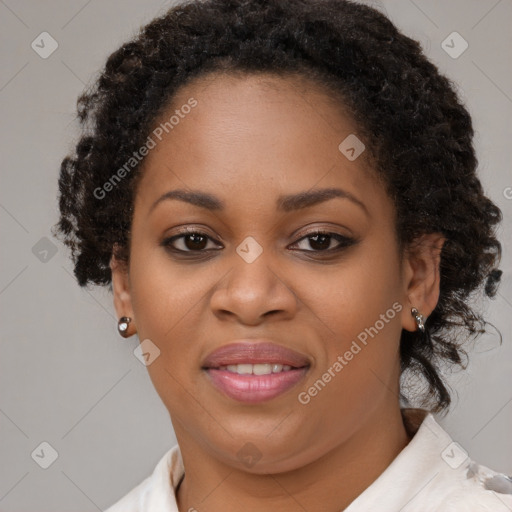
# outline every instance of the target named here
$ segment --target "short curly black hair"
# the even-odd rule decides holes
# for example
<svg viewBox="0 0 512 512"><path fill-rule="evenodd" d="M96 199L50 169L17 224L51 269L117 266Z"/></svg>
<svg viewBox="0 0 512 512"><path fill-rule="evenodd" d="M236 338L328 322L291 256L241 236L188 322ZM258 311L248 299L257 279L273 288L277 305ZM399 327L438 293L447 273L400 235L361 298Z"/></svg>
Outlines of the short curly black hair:
<svg viewBox="0 0 512 512"><path fill-rule="evenodd" d="M401 250L423 233L441 233L447 238L440 255L440 295L437 306L426 321L426 333L402 331L400 346L402 376L411 375L424 384L415 401L435 412L446 411L452 398L439 372L444 364L463 366L467 353L462 347L470 335L478 336L487 322L469 306L469 299L482 287L488 297L494 297L502 274L496 267L501 257L501 245L495 236L495 226L503 219L500 209L485 195L476 173L477 161L472 143L473 131L470 114L459 100L455 85L426 58L418 42L400 33L390 20L376 9L349 0L191 0L175 6L142 28L139 34L110 55L97 81L77 99L78 116L83 130L74 154L62 160L59 181L60 220L51 231L71 249L76 279L81 287L92 283L112 287L109 262L114 249L119 260L128 263L134 198L143 165L139 163L103 200L94 193L140 148L178 89L195 78L213 71L228 73L267 73L305 78L338 94L340 104L353 116L377 173L396 206L396 229ZM406 384L402 378L401 398L407 402Z"/></svg>

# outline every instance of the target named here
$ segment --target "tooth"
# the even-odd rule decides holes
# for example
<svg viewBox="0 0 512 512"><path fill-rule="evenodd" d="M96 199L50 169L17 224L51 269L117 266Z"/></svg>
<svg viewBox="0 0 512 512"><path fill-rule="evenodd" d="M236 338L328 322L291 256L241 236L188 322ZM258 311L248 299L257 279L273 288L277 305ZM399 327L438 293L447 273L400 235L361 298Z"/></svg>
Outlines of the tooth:
<svg viewBox="0 0 512 512"><path fill-rule="evenodd" d="M237 367L237 373L242 374L251 374L252 372L253 365L251 364L238 364Z"/></svg>
<svg viewBox="0 0 512 512"><path fill-rule="evenodd" d="M252 373L255 375L263 375L270 374L272 373L272 369L270 364L254 364L253 367Z"/></svg>
<svg viewBox="0 0 512 512"><path fill-rule="evenodd" d="M227 365L227 367L226 367L228 371L236 373L237 371L237 365Z"/></svg>
<svg viewBox="0 0 512 512"><path fill-rule="evenodd" d="M272 372L275 373L281 372L283 369L283 365L281 364L273 364L272 367Z"/></svg>
<svg viewBox="0 0 512 512"><path fill-rule="evenodd" d="M288 371L292 368L291 367L290 365L283 365L283 371Z"/></svg>

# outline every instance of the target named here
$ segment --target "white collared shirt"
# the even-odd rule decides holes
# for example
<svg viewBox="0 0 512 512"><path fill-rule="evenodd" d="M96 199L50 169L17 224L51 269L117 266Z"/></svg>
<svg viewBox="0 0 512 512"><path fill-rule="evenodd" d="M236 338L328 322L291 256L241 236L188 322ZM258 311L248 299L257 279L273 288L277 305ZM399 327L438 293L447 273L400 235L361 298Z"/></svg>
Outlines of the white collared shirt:
<svg viewBox="0 0 512 512"><path fill-rule="evenodd" d="M436 421L430 412L418 409L401 409L404 423L412 439L379 477L348 506L343 512L512 512L512 482L510 478L474 462ZM184 474L184 468L180 450L177 444L167 452L158 463L153 473L104 512L178 512L175 490Z"/></svg>

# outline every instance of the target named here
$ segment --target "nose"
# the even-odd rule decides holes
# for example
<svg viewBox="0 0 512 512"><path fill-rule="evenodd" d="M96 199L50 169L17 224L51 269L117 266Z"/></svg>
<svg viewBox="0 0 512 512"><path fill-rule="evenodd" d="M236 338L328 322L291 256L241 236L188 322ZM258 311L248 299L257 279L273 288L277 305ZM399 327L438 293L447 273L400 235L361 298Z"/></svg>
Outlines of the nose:
<svg viewBox="0 0 512 512"><path fill-rule="evenodd" d="M220 319L232 318L245 325L258 325L272 316L278 319L285 320L294 317L297 309L297 297L290 287L289 276L283 276L268 254L269 251L264 251L257 259L251 262L246 261L235 252L231 269L220 283L212 295L210 301L212 311Z"/></svg>

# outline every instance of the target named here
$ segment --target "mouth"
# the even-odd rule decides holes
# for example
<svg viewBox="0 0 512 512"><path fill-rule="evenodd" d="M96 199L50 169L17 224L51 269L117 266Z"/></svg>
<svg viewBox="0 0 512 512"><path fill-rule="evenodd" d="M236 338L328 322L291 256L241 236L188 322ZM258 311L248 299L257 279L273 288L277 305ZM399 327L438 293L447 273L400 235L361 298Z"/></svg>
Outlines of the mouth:
<svg viewBox="0 0 512 512"><path fill-rule="evenodd" d="M257 343L250 341L233 343L222 347L211 353L204 361L202 367L208 377L211 384L224 395L239 402L258 403L270 400L287 392L305 378L311 364L307 357L286 347L266 341Z"/></svg>

